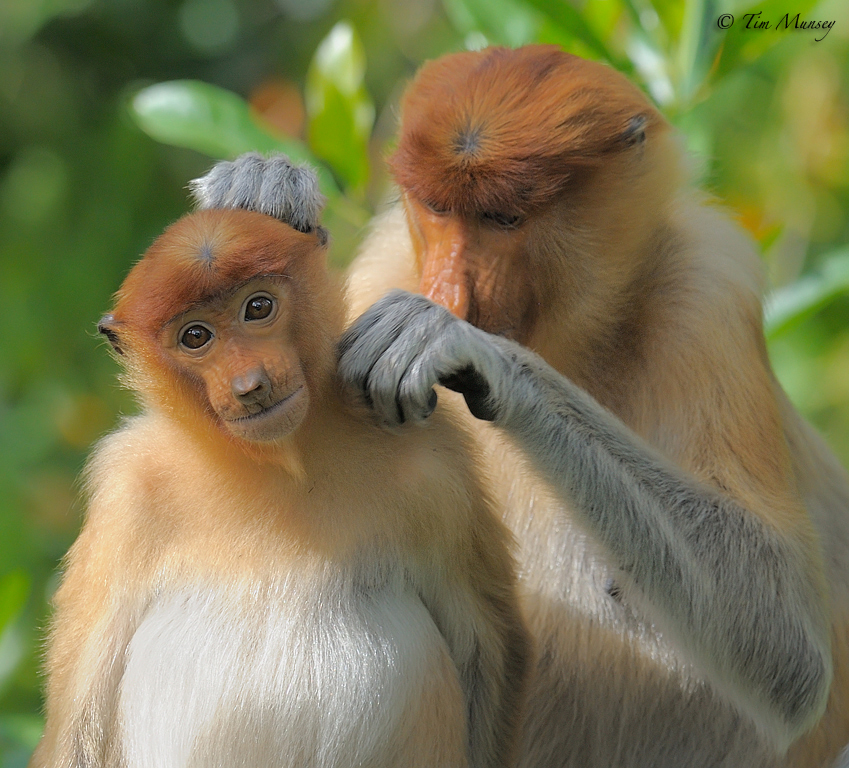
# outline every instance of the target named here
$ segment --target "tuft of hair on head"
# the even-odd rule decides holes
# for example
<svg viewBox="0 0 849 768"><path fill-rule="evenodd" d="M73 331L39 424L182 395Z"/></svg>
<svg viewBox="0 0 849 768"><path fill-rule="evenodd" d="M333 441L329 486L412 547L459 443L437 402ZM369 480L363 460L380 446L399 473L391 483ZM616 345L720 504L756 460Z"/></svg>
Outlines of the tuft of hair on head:
<svg viewBox="0 0 849 768"><path fill-rule="evenodd" d="M320 190L317 175L308 165L294 165L284 154L273 154L267 158L256 152L244 154L232 161L219 162L204 176L188 183L197 210L216 209L238 209L258 212L275 218L301 232L308 233L319 229L319 218L326 201Z"/></svg>
<svg viewBox="0 0 849 768"><path fill-rule="evenodd" d="M639 160L644 142L665 130L666 123L638 88L611 67L574 56L550 45L531 45L516 49L493 47L481 51L450 54L423 65L402 99L402 119L397 148L388 163L400 187L433 207L468 214L507 209L523 215L545 206L584 173L603 166L614 156Z"/></svg>

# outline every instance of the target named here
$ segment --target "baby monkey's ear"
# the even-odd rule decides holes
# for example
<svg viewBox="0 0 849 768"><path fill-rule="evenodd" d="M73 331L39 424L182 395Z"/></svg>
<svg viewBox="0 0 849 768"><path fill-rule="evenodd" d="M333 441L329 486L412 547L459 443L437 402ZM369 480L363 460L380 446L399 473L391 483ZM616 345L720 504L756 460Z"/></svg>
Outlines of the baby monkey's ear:
<svg viewBox="0 0 849 768"><path fill-rule="evenodd" d="M117 329L118 323L112 314L107 314L102 317L98 324L97 329L99 333L106 337L114 351L123 356L124 352L121 346L121 341Z"/></svg>
<svg viewBox="0 0 849 768"><path fill-rule="evenodd" d="M321 193L315 171L307 166L294 166L284 154L274 154L267 158L257 153L247 153L231 161L220 161L204 176L188 183L197 209L240 209L257 212L276 218L297 230L306 233L315 231L326 200Z"/></svg>

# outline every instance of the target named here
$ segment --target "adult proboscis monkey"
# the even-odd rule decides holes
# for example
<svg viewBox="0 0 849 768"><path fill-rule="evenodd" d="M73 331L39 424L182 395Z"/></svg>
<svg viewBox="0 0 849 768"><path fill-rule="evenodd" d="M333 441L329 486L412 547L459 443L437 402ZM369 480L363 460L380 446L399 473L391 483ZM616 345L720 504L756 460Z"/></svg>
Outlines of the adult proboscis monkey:
<svg viewBox="0 0 849 768"><path fill-rule="evenodd" d="M424 430L389 435L340 401L334 346L344 318L341 289L325 268L326 233L317 224L319 197L314 174L279 160L265 168L272 183L262 199L275 217L243 210L202 210L179 220L154 243L123 283L114 309L98 326L127 368L127 383L140 394L143 410L99 445L88 468L89 509L83 530L68 555L47 650L47 729L30 765L39 768L407 768L506 768L513 765L528 645L517 604L507 531L494 513L463 429L443 414Z"/></svg>
<svg viewBox="0 0 849 768"><path fill-rule="evenodd" d="M531 688L520 761L521 767L758 768L831 766L849 733L849 479L822 441L792 408L770 369L762 330L761 269L754 245L723 211L690 186L680 145L664 119L633 84L612 69L543 45L511 50L496 48L447 56L424 65L404 96L398 147L389 162L401 192L398 204L377 220L349 273L353 317L394 287L425 294L393 293L364 313L343 341L340 373L388 425L429 420L437 382L462 392L476 421L469 417L488 459L505 520L518 538L522 596L539 655ZM244 206L262 208L246 179L262 176L263 161L255 156L217 167L202 186L209 199L241 191Z"/></svg>

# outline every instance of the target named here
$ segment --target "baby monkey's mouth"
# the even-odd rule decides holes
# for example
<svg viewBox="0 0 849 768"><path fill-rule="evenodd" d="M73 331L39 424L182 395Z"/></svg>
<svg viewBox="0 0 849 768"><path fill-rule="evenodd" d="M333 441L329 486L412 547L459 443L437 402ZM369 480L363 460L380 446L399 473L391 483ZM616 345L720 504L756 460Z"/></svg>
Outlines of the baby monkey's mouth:
<svg viewBox="0 0 849 768"><path fill-rule="evenodd" d="M284 407L304 389L304 385L302 384L287 395L273 403L269 405L260 407L256 412L229 419L230 422L237 424L242 424L260 420L272 415L276 412Z"/></svg>

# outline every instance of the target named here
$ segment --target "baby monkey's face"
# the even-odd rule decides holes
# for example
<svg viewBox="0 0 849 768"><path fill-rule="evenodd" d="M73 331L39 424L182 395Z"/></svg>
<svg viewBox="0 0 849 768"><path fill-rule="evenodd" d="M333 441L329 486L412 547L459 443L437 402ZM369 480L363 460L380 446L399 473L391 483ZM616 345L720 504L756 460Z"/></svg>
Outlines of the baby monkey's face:
<svg viewBox="0 0 849 768"><path fill-rule="evenodd" d="M292 337L291 298L285 277L258 276L224 293L220 293L194 305L167 323L162 332L162 345L175 363L193 378L202 382L210 406L222 424L233 436L252 442L267 442L281 439L293 432L303 420L309 406L309 394L299 356Z"/></svg>

